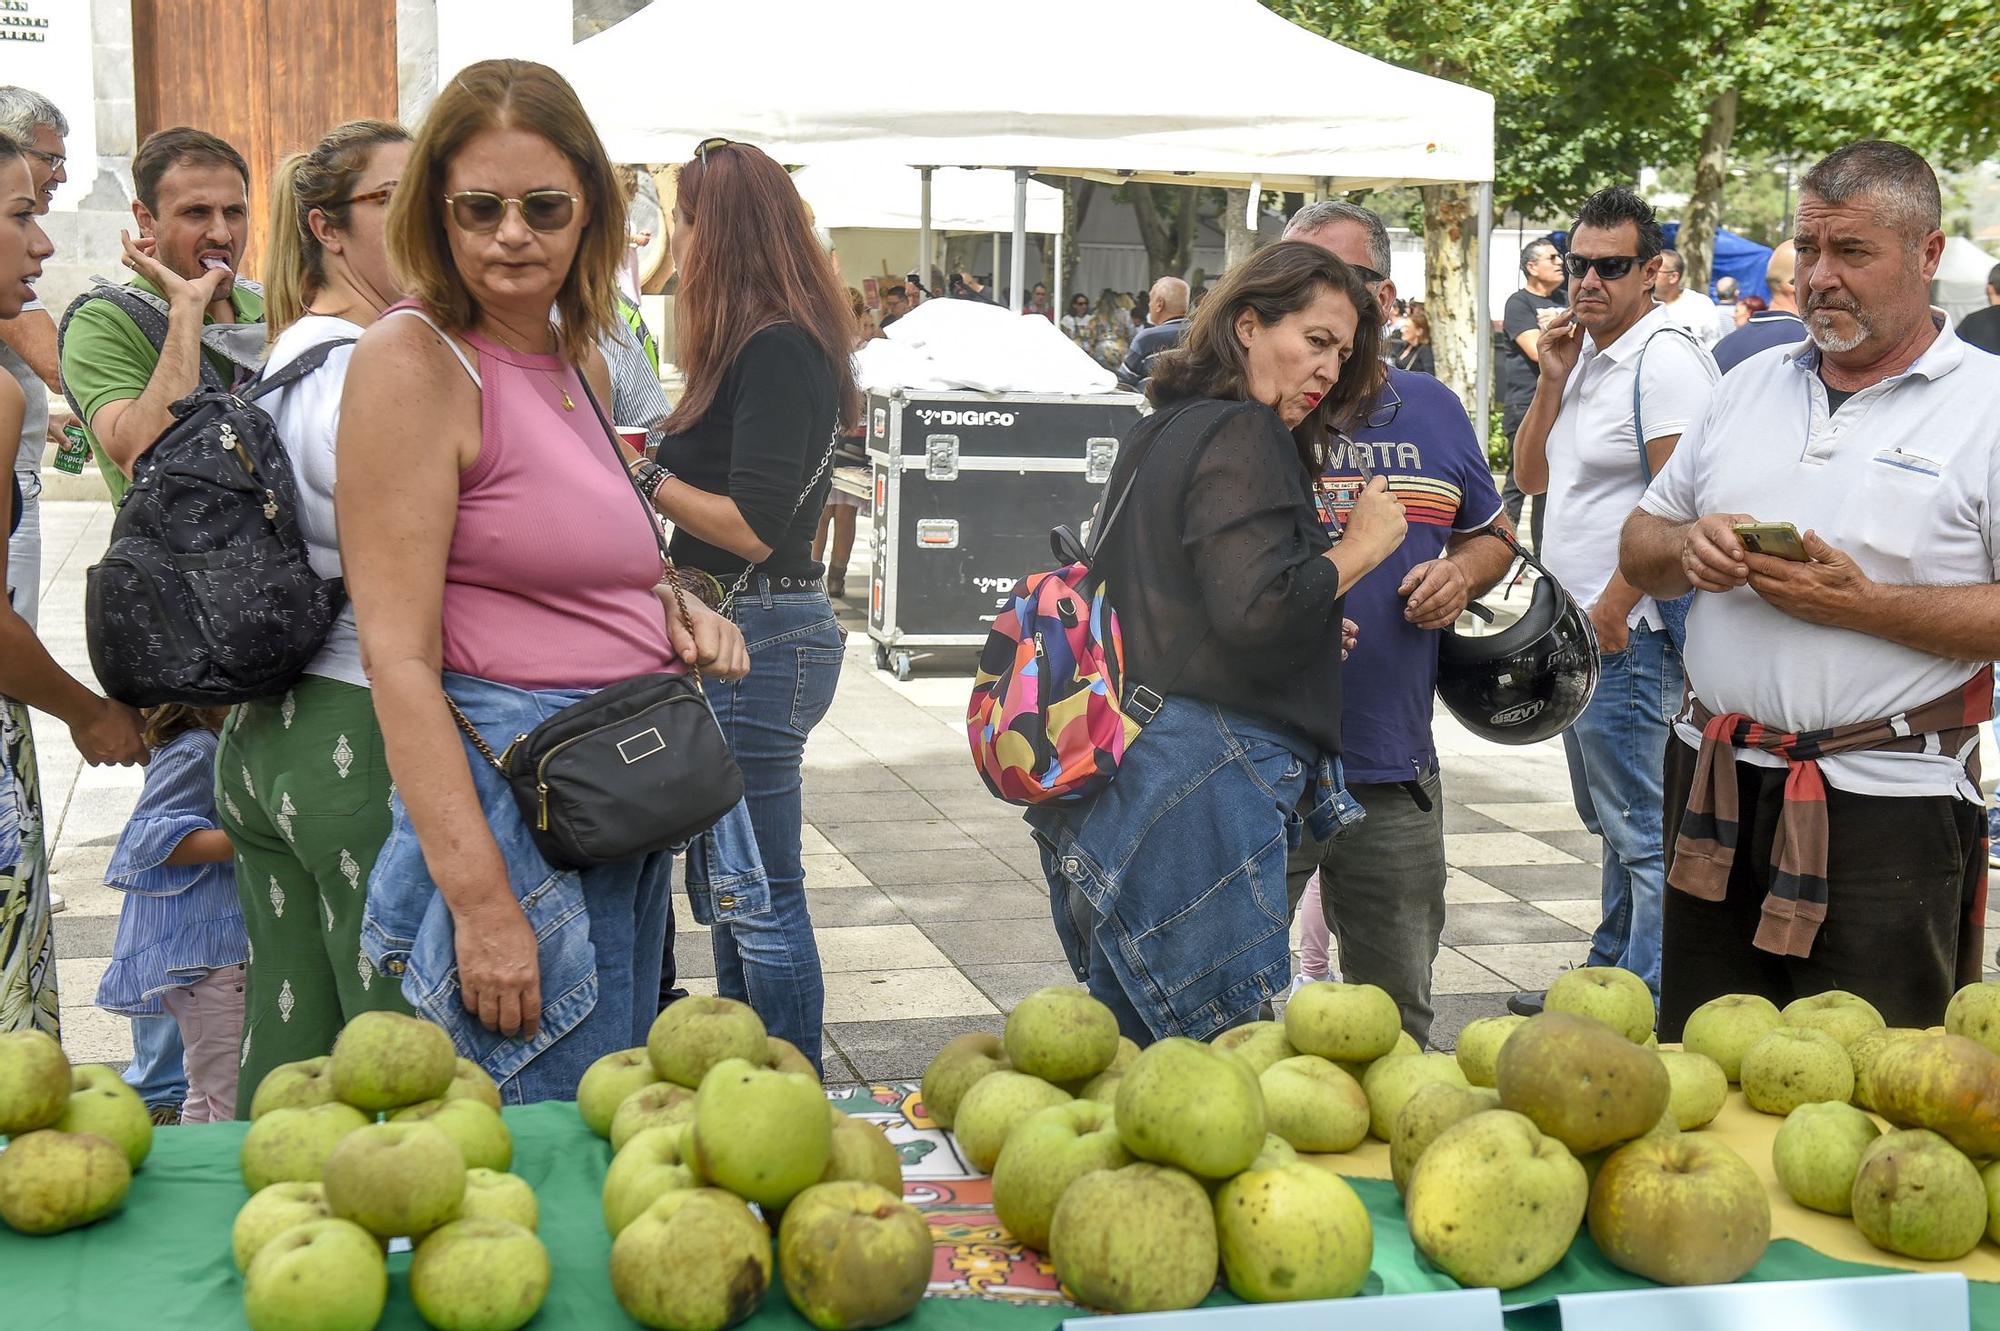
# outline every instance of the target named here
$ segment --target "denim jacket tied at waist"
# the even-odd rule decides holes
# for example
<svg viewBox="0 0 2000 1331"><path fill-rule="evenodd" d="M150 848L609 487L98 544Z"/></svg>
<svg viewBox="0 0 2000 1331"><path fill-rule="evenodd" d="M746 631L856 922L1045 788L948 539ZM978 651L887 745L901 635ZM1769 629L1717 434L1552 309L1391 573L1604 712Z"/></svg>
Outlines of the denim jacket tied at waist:
<svg viewBox="0 0 2000 1331"><path fill-rule="evenodd" d="M1299 845L1302 823L1321 841L1365 814L1345 787L1341 761L1287 728L1191 698L1172 696L1135 742L1108 787L1086 802L1029 809L1025 815L1039 843L1052 894L1065 889L1086 898L1122 985L1155 1035L1176 1033L1204 1040L1283 991L1288 981L1290 916L1284 877L1285 851ZM1074 967L1082 974L1089 942L1059 905L1054 920Z"/></svg>
<svg viewBox="0 0 2000 1331"><path fill-rule="evenodd" d="M505 1081L590 1015L598 996L598 981L579 871L555 869L542 857L503 777L460 736L482 809L507 867L510 886L537 938L542 1005L539 1033L529 1042L489 1032L463 1005L457 970L452 916L427 866L400 794L392 794L392 828L369 878L362 928L362 951L378 973L400 977L403 993L418 1014L445 1027L458 1047L498 1081ZM702 924L768 913L771 892L757 848L746 804L740 802L720 822L685 847L687 887L694 916ZM592 690L529 691L448 671L441 678L445 691L496 752L562 709L591 695Z"/></svg>

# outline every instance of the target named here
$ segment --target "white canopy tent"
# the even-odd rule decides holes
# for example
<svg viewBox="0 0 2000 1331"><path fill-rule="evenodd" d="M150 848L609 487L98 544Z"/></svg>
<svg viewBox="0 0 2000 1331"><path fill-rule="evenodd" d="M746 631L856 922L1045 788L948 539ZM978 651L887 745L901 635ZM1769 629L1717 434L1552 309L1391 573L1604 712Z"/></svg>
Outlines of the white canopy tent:
<svg viewBox="0 0 2000 1331"><path fill-rule="evenodd" d="M921 172L908 166L806 166L793 173L793 182L813 212L817 224L830 230L854 228L917 230L921 224ZM1010 230L1013 224L1013 184L1008 177L988 172L953 170L934 174L930 227L936 231L992 233ZM1030 182L1026 231L1034 235L1062 232L1062 193L1040 182Z"/></svg>
<svg viewBox="0 0 2000 1331"><path fill-rule="evenodd" d="M1398 184L1481 183L1481 219L1490 218L1494 103L1487 93L1400 69L1322 39L1249 0L1153 0L1141 12L1113 0L1013 0L1001 20L1009 31L1059 35L1064 51L1116 53L1120 68L1156 71L1151 79L1070 79L1030 75L1016 62L973 52L943 53L931 67L865 81L854 76L881 63L881 35L985 30L994 16L968 10L961 24L936 0L870 0L865 23L809 0L722 6L663 0L570 50L561 62L616 161L682 161L713 134L751 142L788 165L996 166L1014 171L1014 259L1010 292L1021 290L1030 173L1251 189L1283 189L1321 192ZM1478 279L1478 401L1485 402L1488 374L1487 245L1482 242ZM931 170L922 169L920 211L929 215Z"/></svg>
<svg viewBox="0 0 2000 1331"><path fill-rule="evenodd" d="M1971 241L1960 236L1949 236L1933 285L1933 302L1947 310L1954 322L1987 305L1985 285L1996 264L1996 259Z"/></svg>

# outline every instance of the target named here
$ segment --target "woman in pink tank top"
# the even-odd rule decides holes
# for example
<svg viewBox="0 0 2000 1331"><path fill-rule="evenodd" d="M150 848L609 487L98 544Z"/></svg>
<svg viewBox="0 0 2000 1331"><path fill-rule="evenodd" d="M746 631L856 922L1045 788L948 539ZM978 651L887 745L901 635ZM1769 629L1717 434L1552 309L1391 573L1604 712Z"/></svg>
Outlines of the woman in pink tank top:
<svg viewBox="0 0 2000 1331"><path fill-rule="evenodd" d="M389 249L413 299L376 322L355 350L343 399L336 503L346 575L401 813L386 859L406 821L446 907L463 1007L485 1031L525 1045L517 1064L535 1059L539 1080L517 1099L565 1093L550 1069L576 1070L583 1037L614 1050L642 1043L654 1015L661 950L670 925L665 855L581 874L595 959L593 999L542 971L537 929L519 900L548 871L502 849L519 843L476 777L447 705L446 686L511 705L522 729L581 693L690 662L723 679L748 669L740 633L690 598L694 633L672 625L656 589L663 571L652 525L587 394L609 400L608 369L595 346L613 316L624 216L609 162L574 93L555 71L523 61L487 61L457 75L431 108L391 207ZM546 1058L544 1022L563 1021L565 1058Z"/></svg>

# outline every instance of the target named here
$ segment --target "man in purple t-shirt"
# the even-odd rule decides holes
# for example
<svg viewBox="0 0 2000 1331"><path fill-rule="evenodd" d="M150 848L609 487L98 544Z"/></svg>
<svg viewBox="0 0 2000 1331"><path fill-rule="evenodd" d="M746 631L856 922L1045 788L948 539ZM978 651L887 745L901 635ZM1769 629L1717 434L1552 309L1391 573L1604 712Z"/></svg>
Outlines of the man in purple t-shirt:
<svg viewBox="0 0 2000 1331"><path fill-rule="evenodd" d="M1349 787L1368 814L1326 844L1307 839L1290 859L1288 882L1295 903L1317 868L1325 921L1336 941L1343 980L1380 985L1397 1001L1405 1031L1422 1044L1432 1022L1431 975L1445 917L1443 797L1431 725L1440 631L1454 623L1470 599L1496 584L1511 562L1511 550L1490 529L1511 530L1477 436L1457 396L1434 378L1387 367L1372 412L1349 444L1339 444L1318 488L1323 519L1336 527L1370 477L1383 474L1408 515L1408 533L1401 548L1346 595L1344 614L1358 626L1358 644L1342 669L1342 758ZM1285 238L1317 243L1354 267L1385 309L1394 307L1387 232L1375 213L1332 200L1307 206L1289 224Z"/></svg>

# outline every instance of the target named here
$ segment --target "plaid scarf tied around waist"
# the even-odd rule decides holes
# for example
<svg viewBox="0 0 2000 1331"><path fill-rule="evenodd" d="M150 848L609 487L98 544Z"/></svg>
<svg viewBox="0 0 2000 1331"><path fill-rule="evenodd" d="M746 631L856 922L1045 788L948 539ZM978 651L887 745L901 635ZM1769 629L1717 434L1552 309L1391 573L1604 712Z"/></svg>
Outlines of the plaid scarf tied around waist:
<svg viewBox="0 0 2000 1331"><path fill-rule="evenodd" d="M1707 901L1723 901L1738 845L1736 750L1753 749L1776 754L1788 763L1782 806L1771 849L1772 875L1753 945L1780 956L1807 957L1826 914L1828 837L1826 787L1818 759L1863 751L1963 755L1970 783L1979 783L1978 725L1993 717L1993 669L1990 664L1945 696L1888 717L1815 731L1787 733L1766 726L1741 713L1712 714L1690 691L1683 717L1701 729L1702 739L1668 882L1671 887ZM1975 951L1983 935L1985 818L1979 819L1981 883L1970 914Z"/></svg>

